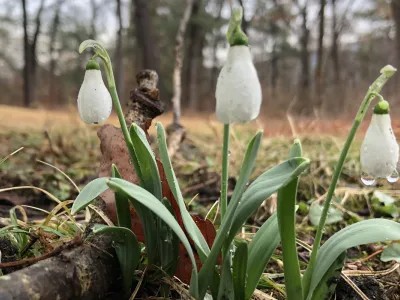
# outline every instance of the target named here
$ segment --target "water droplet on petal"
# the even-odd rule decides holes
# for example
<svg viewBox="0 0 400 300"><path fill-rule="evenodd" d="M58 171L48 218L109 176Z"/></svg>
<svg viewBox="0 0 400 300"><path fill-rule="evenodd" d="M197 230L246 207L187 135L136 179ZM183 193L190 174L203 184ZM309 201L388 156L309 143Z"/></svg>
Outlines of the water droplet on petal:
<svg viewBox="0 0 400 300"><path fill-rule="evenodd" d="M398 174L397 170L394 170L392 174L386 177L386 178L389 183L393 183L398 181L399 179L399 172Z"/></svg>
<svg viewBox="0 0 400 300"><path fill-rule="evenodd" d="M376 180L375 177L372 176L365 173L362 173L361 176L361 180L365 185L370 186L374 184Z"/></svg>

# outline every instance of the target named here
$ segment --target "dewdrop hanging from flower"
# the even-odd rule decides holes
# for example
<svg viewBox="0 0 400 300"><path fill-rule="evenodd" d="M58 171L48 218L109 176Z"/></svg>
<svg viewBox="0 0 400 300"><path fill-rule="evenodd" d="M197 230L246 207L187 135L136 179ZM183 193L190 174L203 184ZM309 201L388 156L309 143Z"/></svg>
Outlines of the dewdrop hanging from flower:
<svg viewBox="0 0 400 300"><path fill-rule="evenodd" d="M89 124L93 123L96 124L104 122L111 114L112 106L112 101L111 96L103 81L100 69L100 65L94 60L89 60L87 64L83 83L79 91L77 102L78 102L78 109L80 117L85 123Z"/></svg>
<svg viewBox="0 0 400 300"><path fill-rule="evenodd" d="M242 8L232 11L232 16L227 34L227 39L230 45L227 59L219 75L216 88L216 113L218 120L225 124L236 122L242 123L250 121L256 118L259 114L262 98L261 87L257 73L252 60L247 37L241 29L242 13Z"/></svg>
<svg viewBox="0 0 400 300"><path fill-rule="evenodd" d="M399 175L396 169L399 156L399 148L391 126L391 119L389 113L389 103L382 99L374 108L372 119L367 131L363 142L361 148L360 158L362 175L361 179L365 185L373 185L377 178L386 178L391 183L395 182L399 179Z"/></svg>

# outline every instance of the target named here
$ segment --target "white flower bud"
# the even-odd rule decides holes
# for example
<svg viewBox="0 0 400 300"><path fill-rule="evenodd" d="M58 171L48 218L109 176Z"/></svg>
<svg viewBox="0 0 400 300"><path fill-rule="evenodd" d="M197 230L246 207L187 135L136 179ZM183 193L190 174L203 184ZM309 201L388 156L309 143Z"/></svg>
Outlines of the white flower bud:
<svg viewBox="0 0 400 300"><path fill-rule="evenodd" d="M216 88L216 113L218 120L225 124L229 124L233 122L237 122L242 123L250 121L256 118L259 114L262 98L262 94L261 87L257 73L253 63L251 54L247 45L238 45L229 47L228 58L219 75Z"/></svg>
<svg viewBox="0 0 400 300"><path fill-rule="evenodd" d="M83 83L79 91L77 102L78 102L78 109L80 117L85 123L89 124L93 123L97 124L103 122L110 116L112 108L112 100L110 94L103 81L99 65L95 60L90 60L87 65Z"/></svg>
<svg viewBox="0 0 400 300"><path fill-rule="evenodd" d="M396 169L399 156L399 148L391 126L391 119L389 113L389 107L386 101L381 101L376 105L372 118L361 147L360 159L362 172L374 179L377 178L388 178L388 181L393 182L391 179L392 174L396 173L394 178L396 182L397 173Z"/></svg>

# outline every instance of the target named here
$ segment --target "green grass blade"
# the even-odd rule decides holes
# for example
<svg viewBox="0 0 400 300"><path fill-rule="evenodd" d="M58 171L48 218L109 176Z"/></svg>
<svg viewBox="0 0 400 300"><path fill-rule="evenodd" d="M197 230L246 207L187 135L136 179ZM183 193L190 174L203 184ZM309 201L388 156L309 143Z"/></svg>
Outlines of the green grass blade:
<svg viewBox="0 0 400 300"><path fill-rule="evenodd" d="M96 197L97 197L109 188L106 183L107 182L109 178L107 177L101 177L103 178L99 178L95 179L87 184L81 191L75 200L72 207L71 212L72 214L76 214L78 212L83 209L94 201Z"/></svg>
<svg viewBox="0 0 400 300"><path fill-rule="evenodd" d="M232 275L233 281L235 300L245 300L245 296L247 277L248 250L248 243L242 240L237 243L237 247L234 255L232 267L233 273Z"/></svg>
<svg viewBox="0 0 400 300"><path fill-rule="evenodd" d="M130 135L132 142L136 155L140 169L142 178L142 187L149 191L151 193L158 199L161 201L162 195L161 181L157 165L154 154L147 140L146 136L144 132L140 127L133 123L130 129Z"/></svg>
<svg viewBox="0 0 400 300"><path fill-rule="evenodd" d="M104 234L111 235L113 239L115 246L116 253L118 258L121 270L126 294L128 294L130 291L134 276L134 272L140 260L141 249L139 244L134 233L130 229L123 227L106 226L104 225L96 224L93 228L93 232L96 234Z"/></svg>
<svg viewBox="0 0 400 300"><path fill-rule="evenodd" d="M306 276L311 276L311 285L306 299L312 299L314 290L318 285L324 275L332 265L335 260L346 250L359 245L394 240L400 240L400 223L384 219L370 219L348 226L336 233L325 242L318 252L315 267L312 274L306 272L303 278L303 282Z"/></svg>
<svg viewBox="0 0 400 300"><path fill-rule="evenodd" d="M130 214L129 201L127 197L117 192L115 194L114 192L115 198L115 202L118 221L118 226L123 227L130 229L131 227L131 218ZM115 164L112 164L112 177L117 178L122 178Z"/></svg>
<svg viewBox="0 0 400 300"><path fill-rule="evenodd" d="M282 245L284 267L285 283L287 298L289 300L294 300L298 299L299 295L302 295L302 286L299 261L298 258L298 254L296 244L296 233L295 229L296 217L296 203L298 180L298 176L278 191L277 204L278 202L277 211L277 215ZM289 153L289 158L298 157L302 157L302 151L300 141L296 140Z"/></svg>
<svg viewBox="0 0 400 300"><path fill-rule="evenodd" d="M249 245L248 258L247 272L248 276L247 279L247 283L245 293L245 299L250 299L253 293L256 288L262 274L267 264L280 241L279 231L277 217L276 212L268 219L258 231L252 240Z"/></svg>
<svg viewBox="0 0 400 300"><path fill-rule="evenodd" d="M190 292L194 297L198 297L198 276L196 263L194 255L189 242L185 234L174 217L162 203L153 195L146 190L134 184L121 179L110 178L107 184L115 191L118 191L126 194L130 199L134 203L139 203L149 209L167 224L171 228L181 241L188 252L189 257L192 263L193 269L191 282L190 287Z"/></svg>
<svg viewBox="0 0 400 300"><path fill-rule="evenodd" d="M252 139L248 145L247 148L238 180L224 219L219 230L218 229L217 235L210 253L203 265L199 273L199 291L200 299L203 299L209 285L213 277L209 275L214 271L217 260L223 246L226 245L222 251L223 256L228 251L228 247L233 239L229 240L227 236L230 231L236 208L238 207L241 196L245 188L254 165L255 160L261 141L262 133L257 133Z"/></svg>
<svg viewBox="0 0 400 300"><path fill-rule="evenodd" d="M274 193L286 185L298 176L309 167L310 160L302 157L296 157L283 162L265 172L252 183L243 195L238 208L233 219L233 222L230 231L228 240L232 240L237 233L246 221L262 203L266 199L270 197Z"/></svg>
<svg viewBox="0 0 400 300"><path fill-rule="evenodd" d="M157 131L157 135L158 145L160 153L160 158L163 165L168 184L170 188L172 193L178 204L181 214L184 225L187 232L194 242L198 251L200 257L203 262L210 252L208 245L203 235L199 229L191 216L187 210L180 188L171 163L168 153L164 128L161 123L156 123Z"/></svg>

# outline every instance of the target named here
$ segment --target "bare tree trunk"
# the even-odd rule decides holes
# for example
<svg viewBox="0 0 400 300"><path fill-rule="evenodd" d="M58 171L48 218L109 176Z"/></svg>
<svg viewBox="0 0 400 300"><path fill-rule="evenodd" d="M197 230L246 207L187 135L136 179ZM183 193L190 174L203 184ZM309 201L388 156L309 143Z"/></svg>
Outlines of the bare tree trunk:
<svg viewBox="0 0 400 300"><path fill-rule="evenodd" d="M273 44L271 56L271 82L272 92L273 96L276 90L276 89L279 76L279 71L278 64L279 58L278 56L276 42L273 43Z"/></svg>
<svg viewBox="0 0 400 300"><path fill-rule="evenodd" d="M181 73L182 69L183 53L184 39L186 28L192 12L192 8L195 0L187 0L185 9L179 25L178 31L176 36L175 55L175 65L173 75L173 95L172 99L173 111L173 124L180 125L181 109L180 102L181 104L181 90L182 92L181 83Z"/></svg>
<svg viewBox="0 0 400 300"><path fill-rule="evenodd" d="M214 37L212 49L213 49L212 56L212 65L210 79L210 91L215 91L216 84L216 80L218 75L218 68L216 67L217 63L217 55L216 55L219 42L220 42L220 38L219 34L214 34ZM225 0L220 0L218 8L218 12L217 17L215 21L217 23L219 23L222 17L222 11L224 4Z"/></svg>
<svg viewBox="0 0 400 300"><path fill-rule="evenodd" d="M56 88L55 84L55 73L56 65L57 61L55 57L56 53L55 52L55 48L56 40L60 23L60 13L61 7L65 0L58 0L56 4L53 21L52 22L50 36L50 42L49 53L50 57L49 72L49 100L53 103L57 102L59 105L61 99L58 99L58 101L55 101L56 96L55 93Z"/></svg>
<svg viewBox="0 0 400 300"><path fill-rule="evenodd" d="M324 38L325 12L326 0L320 0L319 21L318 47L318 51L317 64L314 77L314 80L316 84L316 95L315 100L316 98L315 108L319 110L321 109L323 96L323 78L322 71L323 57L324 47L323 42Z"/></svg>
<svg viewBox="0 0 400 300"><path fill-rule="evenodd" d="M24 92L24 102L23 102L25 107L29 107L30 106L32 102L31 85L31 76L30 78L31 70L31 60L30 55L31 53L30 48L30 44L28 34L28 25L26 5L26 0L22 0L23 19L24 41L24 67L23 72L24 84L23 88Z"/></svg>
<svg viewBox="0 0 400 300"><path fill-rule="evenodd" d="M247 34L248 29L250 21L246 20L245 15L245 8L243 4L243 0L239 0L239 2L243 10L243 14L242 27L243 32Z"/></svg>
<svg viewBox="0 0 400 300"><path fill-rule="evenodd" d="M310 32L307 26L308 15L307 6L307 2L301 10L302 24L302 34L300 42L301 46L301 72L300 77L301 75L300 82L300 99L302 104L302 108L305 108L305 113L309 114L311 110L310 104L311 105L309 89L310 81L309 54L308 46L309 44L309 38Z"/></svg>
<svg viewBox="0 0 400 300"><path fill-rule="evenodd" d="M155 70L156 72L160 74L159 86L160 92L160 98L166 97L166 91L165 86L161 78L160 65L160 51L158 43L156 37L151 19L149 6L152 1L150 0L132 0L132 4L133 4L135 8L134 13L134 17L136 37L137 44L141 50L142 58L140 61L142 64L138 68Z"/></svg>
<svg viewBox="0 0 400 300"><path fill-rule="evenodd" d="M188 106L191 110L198 108L198 90L200 69L201 69L203 56L202 52L204 41L205 35L201 25L195 22L190 22L188 25L188 31L189 45L187 58L188 60L187 77L188 87ZM195 0L193 5L192 12L192 19L199 15L202 11L203 7L203 0Z"/></svg>
<svg viewBox="0 0 400 300"><path fill-rule="evenodd" d="M332 14L332 38L331 51L332 59L334 74L333 79L335 84L338 84L340 81L340 66L338 49L338 45L339 31L337 27L337 19L336 4L336 0L331 0Z"/></svg>
<svg viewBox="0 0 400 300"><path fill-rule="evenodd" d="M121 0L116 0L117 7L116 10L116 16L118 21L119 29L118 27L116 46L115 56L116 76L116 86L120 99L124 99L124 88L123 84L124 80L123 63L123 49L122 40L123 26L121 8Z"/></svg>
<svg viewBox="0 0 400 300"><path fill-rule="evenodd" d="M391 2L391 6L393 18L395 23L396 35L396 48L395 46L396 52L396 63L395 67L400 68L400 0L392 0Z"/></svg>

